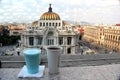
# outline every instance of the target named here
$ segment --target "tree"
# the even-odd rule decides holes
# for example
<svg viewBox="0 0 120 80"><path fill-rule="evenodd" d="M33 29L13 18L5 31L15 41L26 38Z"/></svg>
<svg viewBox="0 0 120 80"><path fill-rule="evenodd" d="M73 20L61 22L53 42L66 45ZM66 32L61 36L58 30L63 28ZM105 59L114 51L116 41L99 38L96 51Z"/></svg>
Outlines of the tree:
<svg viewBox="0 0 120 80"><path fill-rule="evenodd" d="M9 35L9 31L7 27L3 27L2 32L2 33L4 36L8 36Z"/></svg>
<svg viewBox="0 0 120 80"><path fill-rule="evenodd" d="M20 36L9 36L9 30L7 26L3 26L2 24L1 28L0 39L0 43L2 43L2 45L11 45L16 43L20 38Z"/></svg>

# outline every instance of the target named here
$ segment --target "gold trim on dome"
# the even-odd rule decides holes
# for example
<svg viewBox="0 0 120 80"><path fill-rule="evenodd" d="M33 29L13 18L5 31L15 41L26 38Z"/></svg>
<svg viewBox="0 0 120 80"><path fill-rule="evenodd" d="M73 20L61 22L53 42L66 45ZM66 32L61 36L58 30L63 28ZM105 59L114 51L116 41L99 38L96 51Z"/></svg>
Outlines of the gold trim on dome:
<svg viewBox="0 0 120 80"><path fill-rule="evenodd" d="M58 14L51 12L47 12L43 14L40 18L40 20L60 20L60 18Z"/></svg>
<svg viewBox="0 0 120 80"><path fill-rule="evenodd" d="M52 15L52 19L54 19L54 15Z"/></svg>
<svg viewBox="0 0 120 80"><path fill-rule="evenodd" d="M50 17L50 21L52 17L52 16L51 14Z"/></svg>

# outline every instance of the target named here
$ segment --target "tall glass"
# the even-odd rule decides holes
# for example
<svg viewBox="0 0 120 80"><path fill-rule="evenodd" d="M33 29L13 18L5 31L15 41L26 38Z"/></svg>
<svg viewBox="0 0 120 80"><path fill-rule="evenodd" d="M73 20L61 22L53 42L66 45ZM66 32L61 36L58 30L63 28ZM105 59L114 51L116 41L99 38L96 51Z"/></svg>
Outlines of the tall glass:
<svg viewBox="0 0 120 80"><path fill-rule="evenodd" d="M60 55L62 51L62 47L58 46L49 46L48 48L47 46L47 50L46 48L47 52L48 65L49 73L51 74L55 74L59 73L59 67Z"/></svg>

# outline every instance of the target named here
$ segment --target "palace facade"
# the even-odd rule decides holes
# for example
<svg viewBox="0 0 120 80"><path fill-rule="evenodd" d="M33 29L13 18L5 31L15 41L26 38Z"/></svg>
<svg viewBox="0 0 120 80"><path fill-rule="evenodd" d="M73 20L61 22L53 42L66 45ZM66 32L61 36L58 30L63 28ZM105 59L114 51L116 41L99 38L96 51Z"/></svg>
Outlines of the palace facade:
<svg viewBox="0 0 120 80"><path fill-rule="evenodd" d="M51 4L50 5L48 9L48 12L45 12L45 13L41 15L39 20L32 23L31 26L29 26L24 30L21 32L21 47L24 48L39 48L43 51L41 52L44 53L46 52L45 48L48 46L53 45L58 45L62 47L63 49L63 54L75 54L75 53L77 49L76 45L78 41L77 42L78 37L78 33L74 31L73 27L69 24L68 24L64 21L61 20L60 16L56 13L52 11Z"/></svg>

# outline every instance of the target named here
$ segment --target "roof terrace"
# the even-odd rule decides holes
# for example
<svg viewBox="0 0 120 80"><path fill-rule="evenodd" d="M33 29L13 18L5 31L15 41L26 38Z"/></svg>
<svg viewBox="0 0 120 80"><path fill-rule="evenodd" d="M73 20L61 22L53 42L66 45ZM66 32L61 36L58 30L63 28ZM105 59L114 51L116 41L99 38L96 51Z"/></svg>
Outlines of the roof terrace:
<svg viewBox="0 0 120 80"><path fill-rule="evenodd" d="M31 79L38 80L120 80L119 78L120 76L120 54L97 54L93 55L61 55L60 61L60 74L56 75L49 75L48 72L46 56L42 56L42 60L41 64L46 66L45 71L44 77L42 78L25 78L25 80L33 80ZM19 72L25 63L24 60L23 56L0 56L1 64L0 75L0 79L3 80L20 80L22 79L17 77L17 76Z"/></svg>

